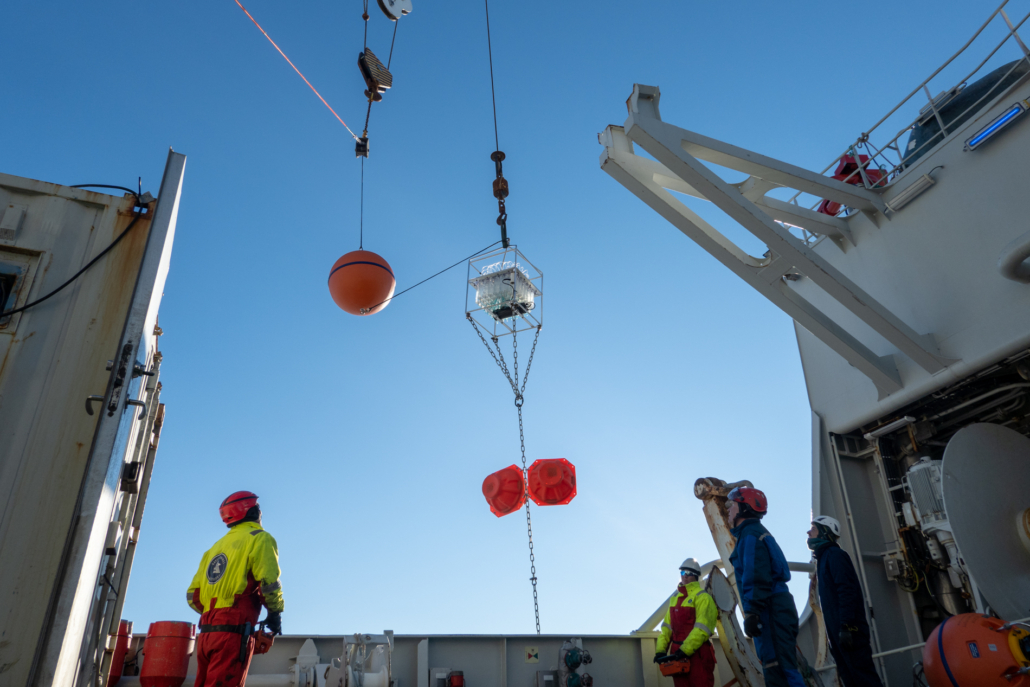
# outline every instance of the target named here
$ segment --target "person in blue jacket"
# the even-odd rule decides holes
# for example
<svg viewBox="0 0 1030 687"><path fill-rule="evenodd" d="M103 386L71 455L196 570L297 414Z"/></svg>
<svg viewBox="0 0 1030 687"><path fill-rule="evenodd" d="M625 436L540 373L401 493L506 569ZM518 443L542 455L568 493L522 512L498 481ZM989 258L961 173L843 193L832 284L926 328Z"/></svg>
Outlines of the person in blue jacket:
<svg viewBox="0 0 1030 687"><path fill-rule="evenodd" d="M729 561L733 566L745 619L744 630L746 635L754 639L767 687L806 687L797 666L796 647L798 631L798 616L794 600L785 583L791 578L787 562L780 548L760 520L767 513L767 499L762 491L749 487L737 487L727 495L728 517L737 543Z"/></svg>
<svg viewBox="0 0 1030 687"><path fill-rule="evenodd" d="M883 687L875 668L870 641L870 630L866 620L864 598L855 568L848 554L836 543L841 533L840 522L829 516L822 515L815 518L808 533L808 545L817 559L817 573L819 600L826 628L830 651L836 663L838 676L845 687Z"/></svg>

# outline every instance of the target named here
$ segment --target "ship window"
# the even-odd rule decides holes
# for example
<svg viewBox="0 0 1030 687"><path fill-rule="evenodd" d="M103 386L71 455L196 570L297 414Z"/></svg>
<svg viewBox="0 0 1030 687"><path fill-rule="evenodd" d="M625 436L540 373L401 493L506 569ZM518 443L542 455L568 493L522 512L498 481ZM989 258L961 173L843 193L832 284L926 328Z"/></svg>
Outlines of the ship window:
<svg viewBox="0 0 1030 687"><path fill-rule="evenodd" d="M21 306L26 303L34 265L38 256L34 253L25 253L8 250L0 250L0 312L5 312ZM8 317L0 317L0 332L11 333L16 325L20 315L16 314Z"/></svg>

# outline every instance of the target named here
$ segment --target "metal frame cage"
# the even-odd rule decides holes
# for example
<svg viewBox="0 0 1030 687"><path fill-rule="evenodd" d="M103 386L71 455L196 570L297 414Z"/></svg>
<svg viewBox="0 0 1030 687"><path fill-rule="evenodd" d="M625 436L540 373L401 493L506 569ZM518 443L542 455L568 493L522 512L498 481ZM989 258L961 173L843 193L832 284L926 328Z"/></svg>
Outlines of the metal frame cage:
<svg viewBox="0 0 1030 687"><path fill-rule="evenodd" d="M543 316L543 274L513 245L489 252L469 260L466 294L466 314L494 338L541 327Z"/></svg>

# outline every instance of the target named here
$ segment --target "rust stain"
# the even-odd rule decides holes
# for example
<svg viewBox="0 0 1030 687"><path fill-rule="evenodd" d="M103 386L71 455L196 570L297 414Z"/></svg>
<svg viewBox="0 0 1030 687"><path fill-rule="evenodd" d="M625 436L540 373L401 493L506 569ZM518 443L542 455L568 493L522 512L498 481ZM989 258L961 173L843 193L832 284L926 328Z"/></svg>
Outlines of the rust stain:
<svg viewBox="0 0 1030 687"><path fill-rule="evenodd" d="M0 379L2 379L11 352L14 348L15 344L24 342L36 334L36 331L32 331L21 339L12 339L11 343L6 352L2 361L0 361Z"/></svg>

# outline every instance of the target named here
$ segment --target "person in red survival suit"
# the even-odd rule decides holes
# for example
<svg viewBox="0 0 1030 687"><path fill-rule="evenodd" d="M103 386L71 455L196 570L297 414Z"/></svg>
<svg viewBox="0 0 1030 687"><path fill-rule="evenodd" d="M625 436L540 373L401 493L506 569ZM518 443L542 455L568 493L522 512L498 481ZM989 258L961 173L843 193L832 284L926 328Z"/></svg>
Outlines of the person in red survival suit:
<svg viewBox="0 0 1030 687"><path fill-rule="evenodd" d="M201 615L197 651L198 671L194 687L244 687L255 644L252 634L257 624L262 604L268 609L266 624L271 634L281 634L281 614L284 609L276 540L261 527L261 513L255 493L242 491L231 494L221 504L220 515L230 531L205 553L187 592L187 603Z"/></svg>
<svg viewBox="0 0 1030 687"><path fill-rule="evenodd" d="M718 610L713 598L700 588L701 565L693 558L688 558L680 565L680 583L675 594L670 598L668 609L661 627L661 633L656 643L655 663L660 663L670 651L672 660L689 660L690 668L687 673L673 675L674 687L713 687L716 660L713 646L709 640L718 622Z"/></svg>

